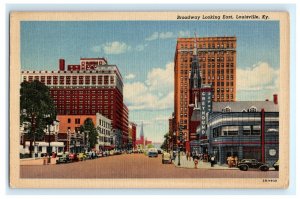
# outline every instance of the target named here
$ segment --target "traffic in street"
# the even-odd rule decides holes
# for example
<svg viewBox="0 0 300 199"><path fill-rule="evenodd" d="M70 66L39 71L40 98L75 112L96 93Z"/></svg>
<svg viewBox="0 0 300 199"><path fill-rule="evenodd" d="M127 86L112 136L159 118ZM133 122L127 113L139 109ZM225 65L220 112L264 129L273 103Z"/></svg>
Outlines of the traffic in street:
<svg viewBox="0 0 300 199"><path fill-rule="evenodd" d="M84 160L71 163L40 165L23 165L20 169L20 177L23 178L111 178L186 178L278 178L278 171L272 170L266 171L254 170L242 171L236 168L234 169L222 168L224 167L217 168L201 167L205 164L198 164L198 169L179 167L173 161L170 165L168 161L163 161L162 154L158 154L158 157L153 156L149 157L142 153L132 153L130 154L123 154Z"/></svg>

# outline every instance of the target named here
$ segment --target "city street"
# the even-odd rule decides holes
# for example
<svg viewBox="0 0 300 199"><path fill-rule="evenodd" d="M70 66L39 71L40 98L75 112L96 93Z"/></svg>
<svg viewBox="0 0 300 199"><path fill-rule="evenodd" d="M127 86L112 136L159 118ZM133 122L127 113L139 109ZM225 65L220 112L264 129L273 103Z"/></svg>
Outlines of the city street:
<svg viewBox="0 0 300 199"><path fill-rule="evenodd" d="M122 154L124 155L119 155L99 158L97 159L65 164L53 165L29 166L21 166L20 175L21 178L278 178L278 171L273 171L263 172L254 170L250 171L246 171L222 169L201 169L181 168L177 168L172 164L161 164L161 154L156 158L149 158L143 154Z"/></svg>

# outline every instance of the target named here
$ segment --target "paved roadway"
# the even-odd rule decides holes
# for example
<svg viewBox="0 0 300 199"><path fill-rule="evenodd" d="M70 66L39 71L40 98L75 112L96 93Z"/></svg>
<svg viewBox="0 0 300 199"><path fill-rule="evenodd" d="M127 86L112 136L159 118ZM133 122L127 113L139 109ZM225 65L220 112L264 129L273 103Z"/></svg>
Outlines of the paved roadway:
<svg viewBox="0 0 300 199"><path fill-rule="evenodd" d="M124 154L122 155L112 156L72 163L55 165L27 166L21 166L20 175L21 178L278 178L278 171L273 171L263 172L254 170L250 171L230 170L221 170L199 169L177 168L172 164L161 164L161 155L157 158L149 158L142 154Z"/></svg>

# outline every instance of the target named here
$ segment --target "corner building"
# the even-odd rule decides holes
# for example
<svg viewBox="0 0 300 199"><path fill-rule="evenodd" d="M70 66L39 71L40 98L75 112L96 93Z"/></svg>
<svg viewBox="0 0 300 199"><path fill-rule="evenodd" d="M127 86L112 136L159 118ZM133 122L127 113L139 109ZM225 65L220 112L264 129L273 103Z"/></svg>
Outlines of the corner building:
<svg viewBox="0 0 300 199"><path fill-rule="evenodd" d="M128 113L126 117L123 113L124 106L123 103L123 82L121 74L117 66L108 64L104 58L80 58L80 65L68 65L67 70L65 70L65 59L59 59L59 71L22 71L21 77L23 81L32 81L37 80L43 83L49 87L59 116L68 115L96 115L96 113L100 113L105 117L111 120L113 129L123 131L128 137L128 133L124 132L125 126L124 122L128 121Z"/></svg>
<svg viewBox="0 0 300 199"><path fill-rule="evenodd" d="M198 57L202 83L205 84L210 84L212 89L212 100L215 102L230 102L236 100L236 37L201 37L196 39L197 59ZM190 85L190 81L191 67L193 59L193 53L195 38L178 38L176 48L174 62L175 64L174 73L175 94L174 98L175 102L174 105L176 129L176 133L178 137L178 128L180 125L183 129L182 131L186 138L186 141L191 141L196 139L195 135L191 136L189 132L190 127L189 126L190 115L189 104L191 100Z"/></svg>

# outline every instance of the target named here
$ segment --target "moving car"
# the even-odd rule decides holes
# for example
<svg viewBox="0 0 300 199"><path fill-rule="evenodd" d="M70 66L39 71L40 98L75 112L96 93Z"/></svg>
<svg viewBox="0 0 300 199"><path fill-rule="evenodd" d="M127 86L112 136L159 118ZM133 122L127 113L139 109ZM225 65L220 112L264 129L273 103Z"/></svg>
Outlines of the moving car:
<svg viewBox="0 0 300 199"><path fill-rule="evenodd" d="M167 152L164 152L162 155L162 164L167 164L165 163L170 164L172 163L171 154Z"/></svg>
<svg viewBox="0 0 300 199"><path fill-rule="evenodd" d="M152 148L148 149L148 157L158 157L158 152L156 148Z"/></svg>
<svg viewBox="0 0 300 199"><path fill-rule="evenodd" d="M277 161L273 164L273 168L274 167L276 171L279 171L279 160Z"/></svg>
<svg viewBox="0 0 300 199"><path fill-rule="evenodd" d="M243 171L246 171L251 168L254 169L258 169L262 171L267 171L269 170L269 166L267 164L260 162L259 162L255 159L242 159L237 165L238 168Z"/></svg>

